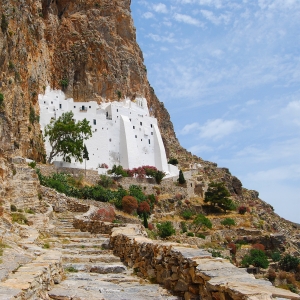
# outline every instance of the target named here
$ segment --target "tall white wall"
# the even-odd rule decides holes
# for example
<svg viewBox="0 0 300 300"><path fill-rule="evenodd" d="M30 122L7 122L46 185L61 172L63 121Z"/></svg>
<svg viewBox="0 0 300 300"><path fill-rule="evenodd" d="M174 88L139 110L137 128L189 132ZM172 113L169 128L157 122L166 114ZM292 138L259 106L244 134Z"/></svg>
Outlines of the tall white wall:
<svg viewBox="0 0 300 300"><path fill-rule="evenodd" d="M74 119L78 121L86 118L92 127L92 137L85 141L86 146L89 153L89 159L86 163L87 169L96 169L103 163L107 164L110 168L115 164L130 169L144 165L154 166L160 170L169 173L166 155L160 132L157 125L157 120L149 115L146 98L138 98L133 102L127 99L121 102L117 102L101 103L99 106L95 101L85 102L74 102L73 99L66 99L63 91L53 90L47 87L44 95L39 95L40 115L40 123L42 130L50 123L51 119L56 119L66 112L72 111L74 115ZM75 167L84 168L84 163L81 164L73 160L69 167ZM51 148L49 143L46 139L46 151L49 156ZM58 156L54 160L62 163L62 158ZM63 166L69 166L64 161Z"/></svg>

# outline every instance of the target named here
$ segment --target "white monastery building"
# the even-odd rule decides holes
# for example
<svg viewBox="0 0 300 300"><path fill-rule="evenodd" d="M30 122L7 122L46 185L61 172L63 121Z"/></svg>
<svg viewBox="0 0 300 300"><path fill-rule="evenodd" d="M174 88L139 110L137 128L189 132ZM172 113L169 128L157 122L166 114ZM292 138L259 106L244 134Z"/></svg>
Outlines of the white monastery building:
<svg viewBox="0 0 300 300"><path fill-rule="evenodd" d="M158 169L165 172L169 175L178 175L178 168L172 165L168 165L165 150L160 132L158 127L156 118L149 115L146 98L137 98L133 101L126 99L122 101L106 102L99 105L95 101L85 102L74 102L72 98L66 100L64 93L59 90L52 90L48 86L44 95L39 95L40 115L40 124L43 131L46 125L50 123L51 119L56 119L66 112L73 111L75 121L87 119L92 127L92 137L85 141L86 146L89 153L89 158L86 162L87 169L98 169L100 174L104 172L103 167L105 163L110 169L114 165L120 165L125 169L130 169L146 165L154 166ZM75 162L69 163L63 162L62 157L58 156L54 158L54 162L57 166L76 168L85 168L85 163ZM46 154L49 155L51 149L49 141L45 140Z"/></svg>

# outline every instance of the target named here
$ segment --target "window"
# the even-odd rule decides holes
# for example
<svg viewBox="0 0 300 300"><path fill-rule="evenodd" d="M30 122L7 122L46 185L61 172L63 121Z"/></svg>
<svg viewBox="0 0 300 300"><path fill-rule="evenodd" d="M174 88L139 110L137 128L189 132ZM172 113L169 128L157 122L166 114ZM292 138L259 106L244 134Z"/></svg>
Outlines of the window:
<svg viewBox="0 0 300 300"><path fill-rule="evenodd" d="M51 101L51 104L53 104L53 101Z"/></svg>
<svg viewBox="0 0 300 300"><path fill-rule="evenodd" d="M151 135L153 135L153 132L151 132Z"/></svg>
<svg viewBox="0 0 300 300"><path fill-rule="evenodd" d="M142 142L142 139L141 140Z"/></svg>
<svg viewBox="0 0 300 300"><path fill-rule="evenodd" d="M95 132L97 132L97 128L96 127Z"/></svg>
<svg viewBox="0 0 300 300"><path fill-rule="evenodd" d="M140 122L141 127L142 126L142 122Z"/></svg>
<svg viewBox="0 0 300 300"><path fill-rule="evenodd" d="M73 107L76 108L76 106Z"/></svg>
<svg viewBox="0 0 300 300"><path fill-rule="evenodd" d="M118 113L118 108L117 111Z"/></svg>
<svg viewBox="0 0 300 300"><path fill-rule="evenodd" d="M109 142L111 142L112 141L110 137Z"/></svg>
<svg viewBox="0 0 300 300"><path fill-rule="evenodd" d="M135 126L133 126L133 129L135 129Z"/></svg>
<svg viewBox="0 0 300 300"><path fill-rule="evenodd" d="M88 107L91 108L91 106Z"/></svg>
<svg viewBox="0 0 300 300"><path fill-rule="evenodd" d="M46 101L44 101L44 104L46 104Z"/></svg>
<svg viewBox="0 0 300 300"><path fill-rule="evenodd" d="M58 98L58 96L55 97Z"/></svg>
<svg viewBox="0 0 300 300"><path fill-rule="evenodd" d="M153 127L152 123L151 125L151 129Z"/></svg>
<svg viewBox="0 0 300 300"><path fill-rule="evenodd" d="M131 122L131 119L130 120Z"/></svg>
<svg viewBox="0 0 300 300"><path fill-rule="evenodd" d="M62 104L59 104L59 108L61 109L62 108Z"/></svg>
<svg viewBox="0 0 300 300"><path fill-rule="evenodd" d="M137 135L135 135L135 138L137 138Z"/></svg>
<svg viewBox="0 0 300 300"><path fill-rule="evenodd" d="M150 138L148 141L150 145Z"/></svg>
<svg viewBox="0 0 300 300"><path fill-rule="evenodd" d="M96 125L96 119L93 119L93 124Z"/></svg>

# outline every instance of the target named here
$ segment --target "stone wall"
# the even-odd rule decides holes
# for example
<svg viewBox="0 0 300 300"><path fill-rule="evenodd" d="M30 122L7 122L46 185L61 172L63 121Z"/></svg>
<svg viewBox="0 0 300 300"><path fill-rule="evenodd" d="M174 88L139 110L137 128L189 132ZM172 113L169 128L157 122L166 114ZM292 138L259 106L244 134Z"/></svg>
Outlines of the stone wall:
<svg viewBox="0 0 300 300"><path fill-rule="evenodd" d="M253 275L248 274L245 269L240 269L231 264L228 260L217 258L212 258L210 253L197 248L191 248L191 246L150 240L141 235L134 235L131 228L124 227L113 229L110 240L110 243L115 255L119 256L123 262L134 269L138 276L151 279L154 282L158 282L171 291L187 300L188 299L223 300L263 300L274 299L277 297L281 299L300 299L300 296L285 290L273 287L269 281L255 279Z"/></svg>

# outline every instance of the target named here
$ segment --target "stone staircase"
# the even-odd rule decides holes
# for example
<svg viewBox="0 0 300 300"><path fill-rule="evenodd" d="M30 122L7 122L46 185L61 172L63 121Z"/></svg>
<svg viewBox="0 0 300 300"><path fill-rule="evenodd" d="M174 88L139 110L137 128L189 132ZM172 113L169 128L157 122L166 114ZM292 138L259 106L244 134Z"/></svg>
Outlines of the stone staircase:
<svg viewBox="0 0 300 300"><path fill-rule="evenodd" d="M101 234L93 234L86 232L82 232L73 228L72 224L75 213L64 212L56 214L57 218L54 222L55 228L54 236L51 241L55 251L60 251L62 255L63 266L65 270L65 280L54 286L52 290L48 291L49 299L64 300L69 300L73 299L80 300L98 300L103 299L107 300L130 299L140 300L155 299L165 299L174 300L179 298L171 295L168 291L156 284L152 284L132 274L133 270L128 268L122 263L118 257L114 256L109 248L109 239L108 235Z"/></svg>

